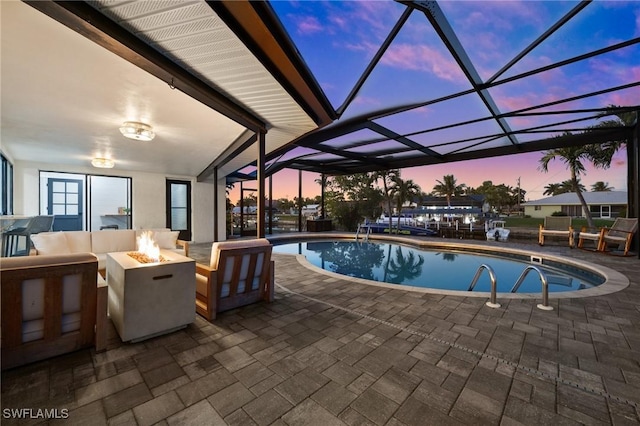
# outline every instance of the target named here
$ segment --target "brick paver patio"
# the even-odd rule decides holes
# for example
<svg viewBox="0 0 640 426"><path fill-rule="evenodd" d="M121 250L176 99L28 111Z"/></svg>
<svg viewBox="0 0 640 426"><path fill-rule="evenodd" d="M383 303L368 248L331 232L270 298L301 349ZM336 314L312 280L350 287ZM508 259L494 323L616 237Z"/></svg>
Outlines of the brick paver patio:
<svg viewBox="0 0 640 426"><path fill-rule="evenodd" d="M484 305L487 299L417 293L356 283L312 271L300 264L294 256L276 255L276 302L268 304L261 303L219 315L213 324L198 317L188 329L135 344L123 344L112 327L107 352L97 354L88 349L2 373L2 424L40 424L43 420L18 421L6 419L6 409L23 408L68 409L67 424L283 425L323 425L572 424L635 424L640 423L640 261L636 258L622 258L547 245L544 250L608 266L626 275L632 283L623 291L599 297L550 300L554 310L549 312L535 308L539 300L499 299L502 307L494 310ZM538 250L537 245L508 242L511 246ZM205 258L209 245L200 245L200 252Z"/></svg>

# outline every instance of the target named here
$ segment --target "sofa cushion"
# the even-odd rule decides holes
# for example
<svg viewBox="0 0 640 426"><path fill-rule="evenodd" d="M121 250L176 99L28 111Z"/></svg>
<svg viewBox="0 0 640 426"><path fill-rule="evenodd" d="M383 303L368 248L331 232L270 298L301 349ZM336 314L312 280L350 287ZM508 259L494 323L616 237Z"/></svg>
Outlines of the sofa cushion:
<svg viewBox="0 0 640 426"><path fill-rule="evenodd" d="M85 253L92 252L91 233L87 231L66 231L62 233L65 235L67 241L67 245L71 253Z"/></svg>
<svg viewBox="0 0 640 426"><path fill-rule="evenodd" d="M212 244L212 248L210 260L210 268L214 269L218 269L219 254L221 249L229 249L246 248L258 246L263 246L270 245L270 243L267 239L263 239L241 240L236 241L232 241L216 242ZM227 277L225 277L225 281L227 281ZM244 275L246 278L246 273ZM256 268L258 269L258 265Z"/></svg>
<svg viewBox="0 0 640 426"><path fill-rule="evenodd" d="M153 233L153 238L156 243L160 249L176 249L177 239L178 239L179 231L157 231Z"/></svg>
<svg viewBox="0 0 640 426"><path fill-rule="evenodd" d="M31 239L36 250L39 255L47 255L68 254L72 253L69 248L65 234L61 232L48 232L31 235Z"/></svg>
<svg viewBox="0 0 640 426"><path fill-rule="evenodd" d="M132 251L136 249L136 245L135 230L100 230L91 233L92 249L92 253L100 254L114 252Z"/></svg>

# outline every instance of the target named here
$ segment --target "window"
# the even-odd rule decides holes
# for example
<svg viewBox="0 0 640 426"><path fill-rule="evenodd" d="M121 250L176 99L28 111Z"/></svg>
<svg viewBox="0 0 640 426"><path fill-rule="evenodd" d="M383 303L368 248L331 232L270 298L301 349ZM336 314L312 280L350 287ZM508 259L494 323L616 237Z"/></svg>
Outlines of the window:
<svg viewBox="0 0 640 426"><path fill-rule="evenodd" d="M535 205L534 208L535 211L539 211L541 210L541 206L537 205Z"/></svg>
<svg viewBox="0 0 640 426"><path fill-rule="evenodd" d="M1 194L1 208L0 215L13 215L13 166L4 155L0 154L1 164L1 174L0 178Z"/></svg>
<svg viewBox="0 0 640 426"><path fill-rule="evenodd" d="M191 184L189 181L167 180L166 187L167 219L167 227L173 230L180 231L179 235L179 239L191 241Z"/></svg>

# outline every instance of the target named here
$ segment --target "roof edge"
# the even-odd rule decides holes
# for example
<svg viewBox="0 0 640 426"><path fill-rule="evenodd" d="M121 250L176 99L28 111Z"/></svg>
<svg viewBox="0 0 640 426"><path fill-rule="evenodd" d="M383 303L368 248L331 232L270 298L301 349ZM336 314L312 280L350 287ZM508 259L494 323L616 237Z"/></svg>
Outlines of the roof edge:
<svg viewBox="0 0 640 426"><path fill-rule="evenodd" d="M273 11L267 2L242 0L230 1L206 1L209 5L252 53L313 120L320 128L333 122L337 117L336 113L308 67L301 57Z"/></svg>

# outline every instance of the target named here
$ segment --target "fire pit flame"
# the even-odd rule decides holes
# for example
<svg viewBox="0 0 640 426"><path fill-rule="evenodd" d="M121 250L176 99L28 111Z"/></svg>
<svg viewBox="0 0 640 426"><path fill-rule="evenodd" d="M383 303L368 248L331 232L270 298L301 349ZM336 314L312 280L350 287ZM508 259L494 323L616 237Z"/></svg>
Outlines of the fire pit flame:
<svg viewBox="0 0 640 426"><path fill-rule="evenodd" d="M141 263L153 263L165 261L160 254L160 248L153 239L152 232L147 232L142 233L137 239L137 251L135 252L128 253L129 255L137 260Z"/></svg>

